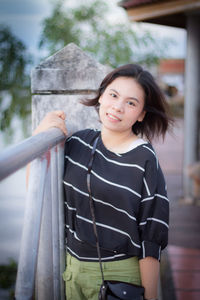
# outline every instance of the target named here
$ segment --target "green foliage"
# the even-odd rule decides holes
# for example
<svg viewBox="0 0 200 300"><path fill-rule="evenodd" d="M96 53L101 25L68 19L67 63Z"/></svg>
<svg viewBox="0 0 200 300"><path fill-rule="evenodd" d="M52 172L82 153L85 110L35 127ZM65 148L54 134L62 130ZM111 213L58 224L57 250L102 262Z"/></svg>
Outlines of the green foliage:
<svg viewBox="0 0 200 300"><path fill-rule="evenodd" d="M0 130L10 134L12 133L12 129L11 125L13 118L17 116L23 120L22 125L25 133L27 128L28 116L30 116L31 106L30 79L27 73L27 67L30 62L30 58L26 55L26 49L23 43L13 35L9 28L2 25L0 25L0 119L1 121L0 126Z"/></svg>
<svg viewBox="0 0 200 300"><path fill-rule="evenodd" d="M115 67L122 64L134 62L150 65L157 63L159 58L167 51L166 43L154 39L148 31L137 31L133 30L132 25L128 20L122 23L118 22L113 23L109 20L109 16L112 16L112 11L109 10L109 7L104 0L87 1L83 4L79 3L75 8L71 6L72 1L65 1L58 0L54 5L51 16L47 18L43 21L43 28L40 40L39 47L43 47L46 46L51 54L60 49L72 41L79 46L85 51L96 58L99 62Z"/></svg>
<svg viewBox="0 0 200 300"><path fill-rule="evenodd" d="M13 299L14 297L14 287L16 279L17 271L17 263L13 260L11 259L9 263L10 264L4 265L0 265L0 288L3 289L9 290L10 297L9 298L9 299Z"/></svg>

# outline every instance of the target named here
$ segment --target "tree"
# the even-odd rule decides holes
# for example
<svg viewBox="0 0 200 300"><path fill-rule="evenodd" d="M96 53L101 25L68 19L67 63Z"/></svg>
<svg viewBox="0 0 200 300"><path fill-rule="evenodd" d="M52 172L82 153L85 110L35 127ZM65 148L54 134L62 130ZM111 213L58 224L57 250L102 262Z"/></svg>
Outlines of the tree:
<svg viewBox="0 0 200 300"><path fill-rule="evenodd" d="M16 279L17 271L17 263L12 259L10 259L9 263L5 265L0 265L0 288L5 290L9 291L10 296L9 299L14 299L14 287Z"/></svg>
<svg viewBox="0 0 200 300"><path fill-rule="evenodd" d="M166 50L166 43L155 40L148 31L138 33L132 29L132 24L128 21L121 23L111 23L108 18L112 13L105 1L99 0L88 1L75 7L70 7L70 1L58 0L57 1L53 8L51 16L47 18L43 21L43 28L40 40L39 47L47 46L50 55L51 54L60 49L72 41L79 46L85 51L96 58L100 62L104 64L108 64L114 67L123 64L133 62L142 63L148 65L155 64L164 53Z"/></svg>
<svg viewBox="0 0 200 300"><path fill-rule="evenodd" d="M25 133L26 131L28 122L31 110L31 100L30 83L30 79L27 73L27 67L31 61L27 54L25 45L17 38L13 35L10 29L6 26L0 25L0 121L0 130L4 131L7 135L11 136L13 132L12 125L12 121L15 117L19 117L22 121L22 127Z"/></svg>

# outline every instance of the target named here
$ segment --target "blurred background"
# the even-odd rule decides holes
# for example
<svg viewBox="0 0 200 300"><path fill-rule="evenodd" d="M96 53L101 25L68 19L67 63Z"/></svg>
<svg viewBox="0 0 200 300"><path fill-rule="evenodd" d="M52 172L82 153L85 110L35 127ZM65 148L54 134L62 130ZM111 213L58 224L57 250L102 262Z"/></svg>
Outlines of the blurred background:
<svg viewBox="0 0 200 300"><path fill-rule="evenodd" d="M72 41L91 56L103 64L113 67L128 63L139 63L151 71L159 83L165 94L176 121L173 134L168 134L165 142L155 141L155 147L158 152L162 166L168 182L172 185L171 193L175 200L183 198L183 153L184 143L183 139L184 115L185 71L187 30L182 24L144 19L144 11L138 11L155 2L174 2L172 1L120 1L87 0L83 1L61 0L0 0L0 135L0 144L1 150L8 146L16 143L31 135L31 102L30 75L31 69L37 66L42 61ZM16 269L19 253L26 193L25 180L25 169L22 169L0 183L0 282L2 299L8 299L10 291L13 287L13 278L15 278ZM136 11L137 17L133 18ZM14 274L12 279L9 274ZM175 146L172 153L172 145ZM4 276L8 271L8 277ZM173 186L174 181L178 184ZM173 187L176 195L172 192Z"/></svg>

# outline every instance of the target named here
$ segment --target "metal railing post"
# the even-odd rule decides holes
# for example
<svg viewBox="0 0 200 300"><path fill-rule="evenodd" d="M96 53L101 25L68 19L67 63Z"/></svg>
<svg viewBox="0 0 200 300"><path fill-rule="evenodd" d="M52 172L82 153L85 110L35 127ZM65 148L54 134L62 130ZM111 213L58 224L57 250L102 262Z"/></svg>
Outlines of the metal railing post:
<svg viewBox="0 0 200 300"><path fill-rule="evenodd" d="M61 288L63 289L62 276L63 269L65 265L62 259L63 266L59 266L61 260L64 256L64 213L62 205L63 199L61 194L63 161L63 144L59 144L56 148L50 149L65 139L65 137L59 129L53 128L52 129L29 138L18 144L5 150L0 155L0 176L1 180L33 160L31 166L29 182L29 187L27 195L25 212L20 254L18 268L15 296L17 300L25 300L32 299L35 292L35 278L38 261L38 251L41 242L40 238L41 232L41 225L45 214L51 217L48 224L45 219L45 223L50 225L53 219L53 233L47 229L46 232L47 238L52 235L53 242L46 246L47 252L46 256L49 257L50 251L54 252L54 259L49 259L55 267L54 276L49 276L52 281L52 291L44 287L45 293L47 291L55 294L53 299L63 299L63 294ZM50 215L47 211L47 207L43 212L43 205L49 206L53 205ZM50 163L52 167L52 172L55 172L55 178L51 183L50 168ZM49 186L52 186L52 194L50 190L50 197L48 197ZM59 182L56 182L56 176L59 178ZM50 199L50 203L46 202ZM42 291L42 287L38 290ZM50 265L47 262L46 266Z"/></svg>
<svg viewBox="0 0 200 300"><path fill-rule="evenodd" d="M62 190L63 160L63 146L60 144L54 148L51 148L63 141L64 137L60 130L55 128L30 138L16 146L9 149L0 155L0 180L1 180L41 155L46 152L42 159L38 159L32 163L31 169L28 195L19 265L16 286L16 299L20 300L33 298L43 300L49 299L56 300L64 300L64 283L62 279L62 275L65 265L64 232L64 210ZM91 107L85 107L79 103L81 99L90 97L94 94L102 80L111 68L102 65L94 60L74 44L70 44L41 63L32 71L31 88L33 94L32 99L32 121L34 129L49 111L58 110L62 110L66 113L67 127L69 134L84 128L99 128L100 126L95 110Z"/></svg>
<svg viewBox="0 0 200 300"><path fill-rule="evenodd" d="M46 173L47 169L47 160L45 159L42 160L38 159L32 163L31 170L33 176L30 177L30 188L27 195L24 222L21 245L16 284L15 296L16 300L29 300L33 299L35 278L39 240L39 239L42 211L44 191ZM39 181L38 178L38 170L40 172Z"/></svg>

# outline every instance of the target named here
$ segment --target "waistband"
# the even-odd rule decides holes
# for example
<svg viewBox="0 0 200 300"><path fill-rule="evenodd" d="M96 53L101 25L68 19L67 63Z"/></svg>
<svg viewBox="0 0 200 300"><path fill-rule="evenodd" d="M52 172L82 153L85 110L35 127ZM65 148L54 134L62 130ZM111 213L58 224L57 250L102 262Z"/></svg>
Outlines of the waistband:
<svg viewBox="0 0 200 300"><path fill-rule="evenodd" d="M103 270L115 269L127 269L131 268L132 269L134 267L139 268L139 262L138 257L134 256L134 257L119 260L115 261L102 262L102 266ZM95 262L91 261L92 262L85 261L81 261L74 257L68 253L67 252L66 259L67 263L67 267L74 266L81 268L85 268L98 269L99 271L100 265L99 267L99 262Z"/></svg>

